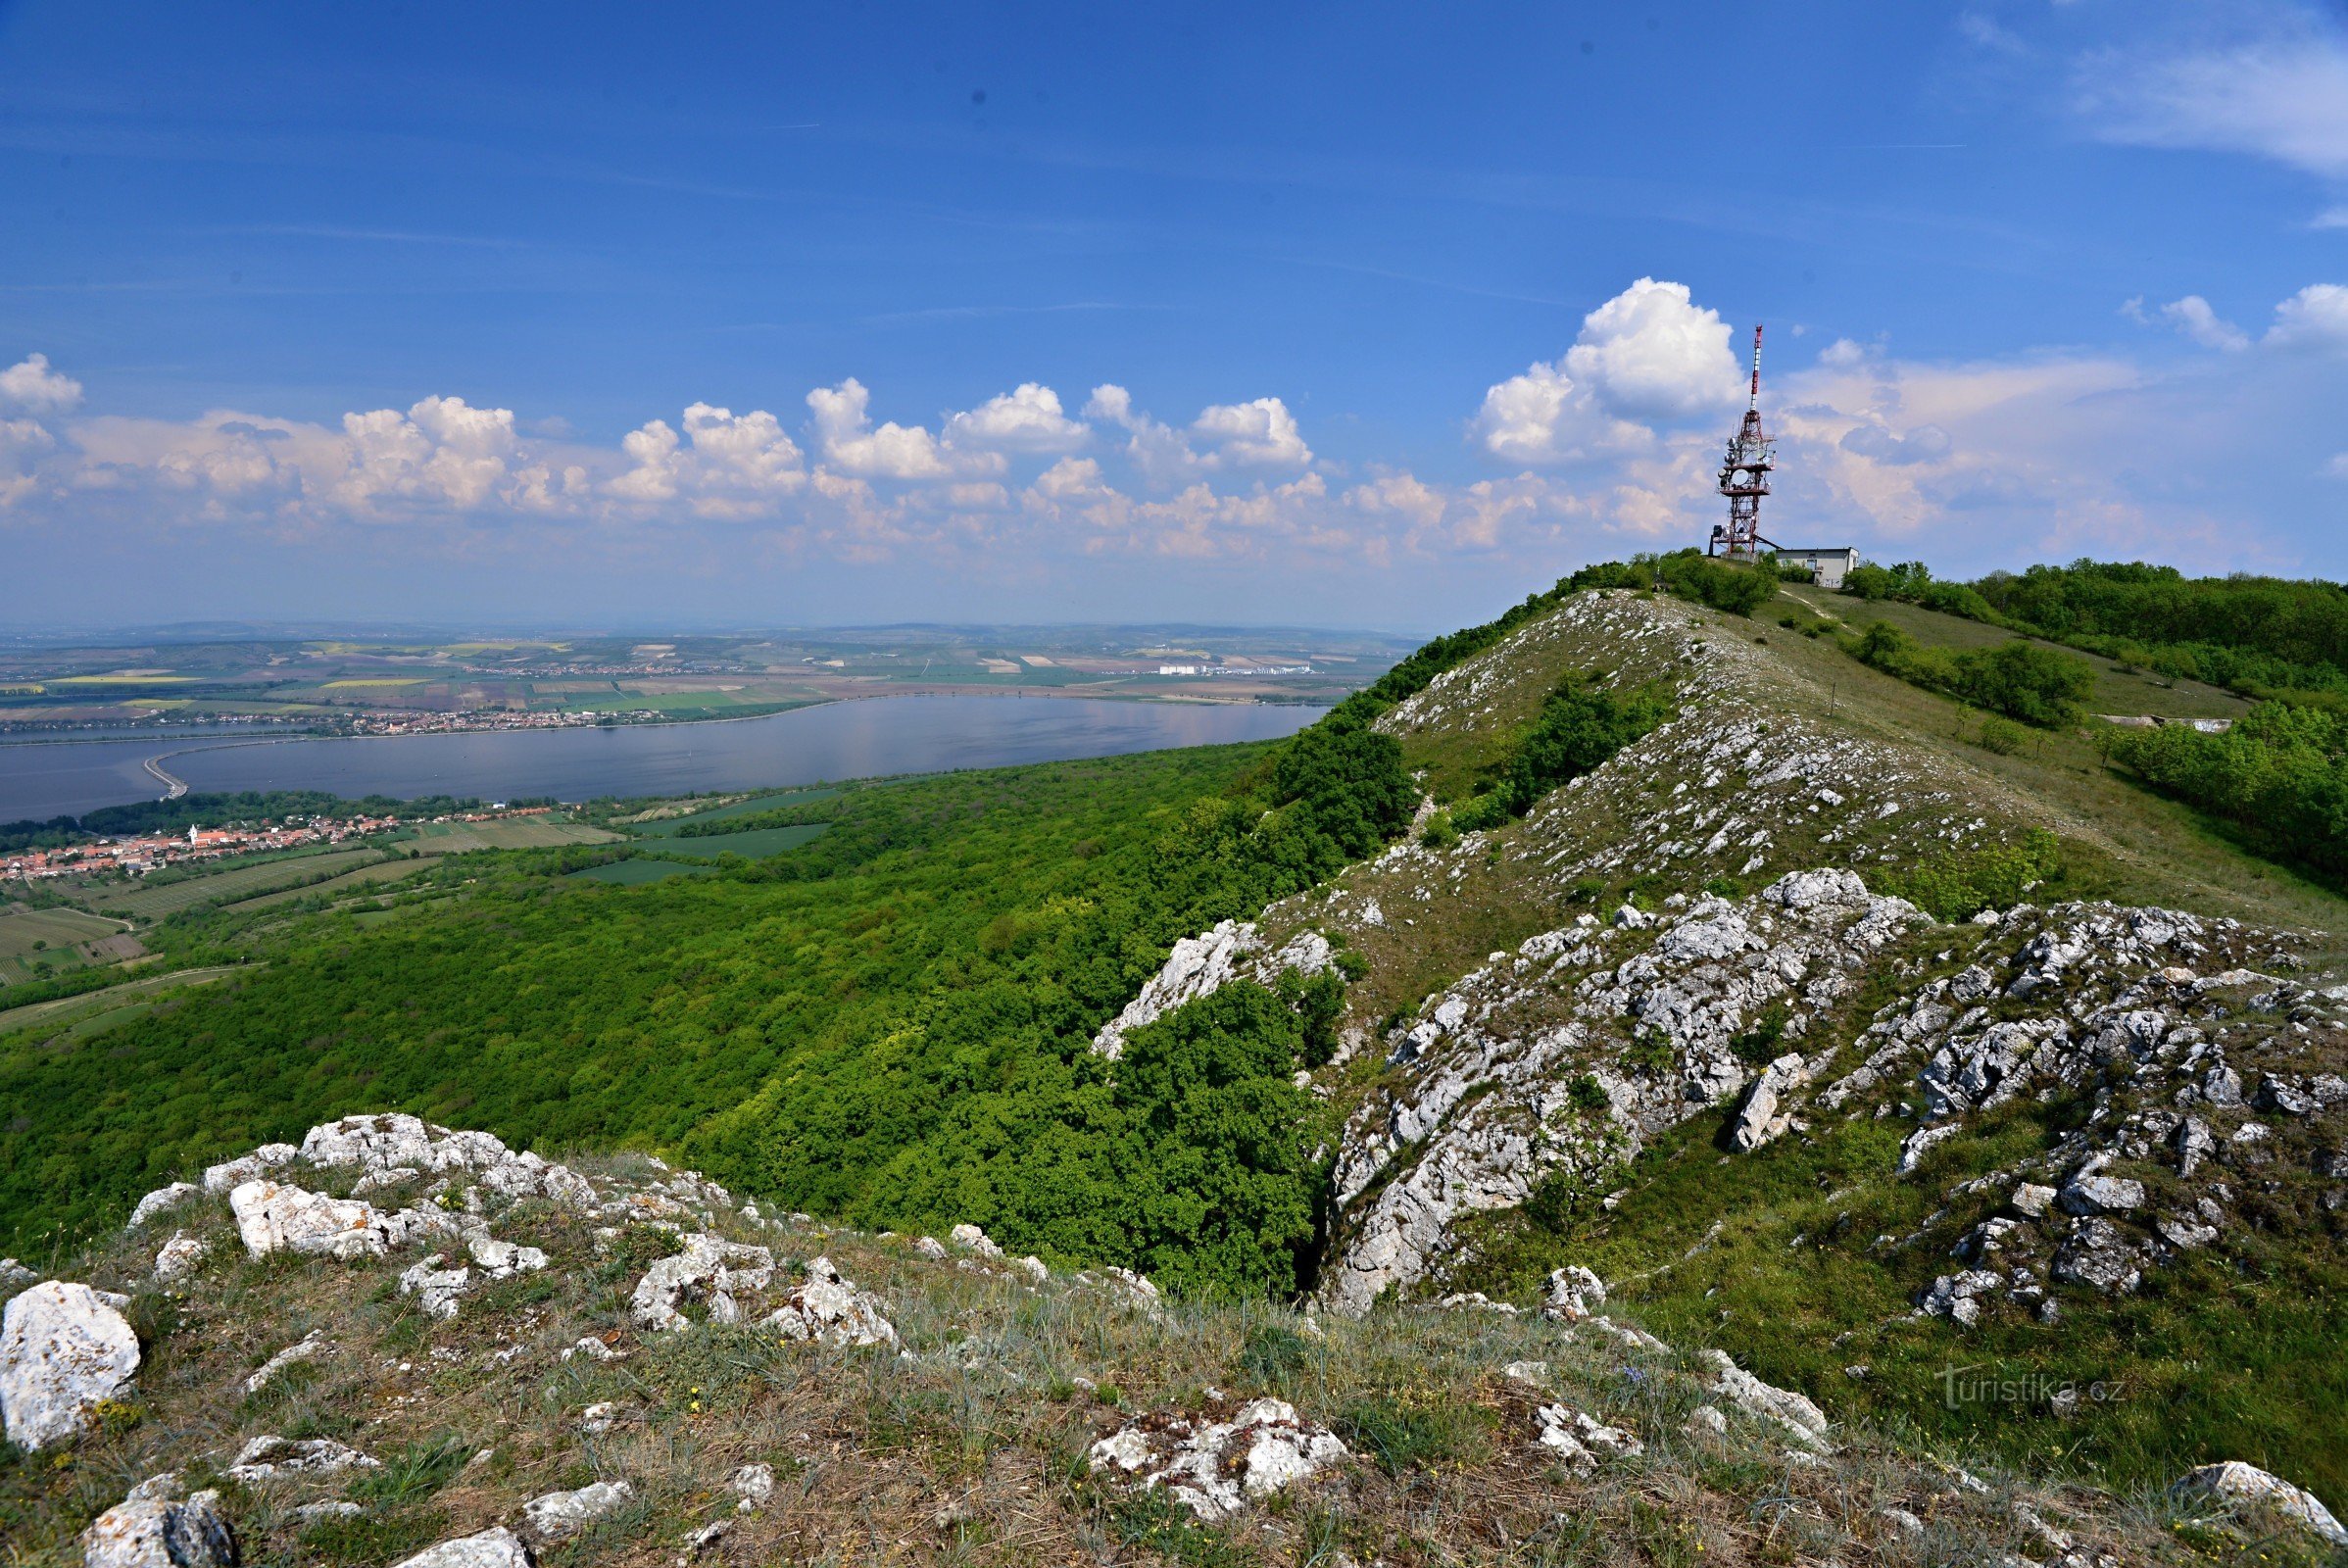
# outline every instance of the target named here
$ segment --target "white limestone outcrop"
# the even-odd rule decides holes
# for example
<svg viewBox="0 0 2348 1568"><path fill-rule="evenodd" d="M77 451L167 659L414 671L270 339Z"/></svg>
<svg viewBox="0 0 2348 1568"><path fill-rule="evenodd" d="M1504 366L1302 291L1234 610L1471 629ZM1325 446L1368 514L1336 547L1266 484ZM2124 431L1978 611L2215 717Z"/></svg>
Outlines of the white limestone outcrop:
<svg viewBox="0 0 2348 1568"><path fill-rule="evenodd" d="M0 1425L9 1441L31 1451L73 1439L90 1428L101 1405L116 1398L130 1383L142 1359L137 1338L116 1305L85 1284L46 1280L12 1297L0 1316Z"/></svg>

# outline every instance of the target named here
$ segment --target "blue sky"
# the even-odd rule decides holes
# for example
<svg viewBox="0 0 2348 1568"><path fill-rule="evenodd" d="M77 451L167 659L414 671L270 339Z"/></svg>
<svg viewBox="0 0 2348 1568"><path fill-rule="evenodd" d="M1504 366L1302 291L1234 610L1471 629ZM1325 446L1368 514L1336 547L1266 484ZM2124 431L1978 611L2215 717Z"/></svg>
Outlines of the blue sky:
<svg viewBox="0 0 2348 1568"><path fill-rule="evenodd" d="M1710 474L1736 415L1750 325L1768 323L1765 409L1785 445L1766 533L1969 572L2088 553L2342 577L2348 469L2348 36L2334 8L2030 0L1939 5L1149 7L81 6L0 1L0 529L11 621L330 616L692 623L941 618L1283 620L1432 630L1481 615L1585 561L1702 540L1720 508Z"/></svg>

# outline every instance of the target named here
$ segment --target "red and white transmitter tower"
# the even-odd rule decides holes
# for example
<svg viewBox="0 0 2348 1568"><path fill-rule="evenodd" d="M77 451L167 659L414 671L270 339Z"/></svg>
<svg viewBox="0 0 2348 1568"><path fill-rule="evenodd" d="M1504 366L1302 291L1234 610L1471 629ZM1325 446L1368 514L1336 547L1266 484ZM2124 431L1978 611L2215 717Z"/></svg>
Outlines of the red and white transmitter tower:
<svg viewBox="0 0 2348 1568"><path fill-rule="evenodd" d="M1730 440L1718 480L1718 491L1730 501L1728 523L1715 525L1706 554L1721 554L1731 558L1757 559L1762 546L1777 547L1758 532L1759 500L1768 493L1774 442L1765 435L1757 404L1763 328L1757 324L1754 330L1749 401L1737 434Z"/></svg>

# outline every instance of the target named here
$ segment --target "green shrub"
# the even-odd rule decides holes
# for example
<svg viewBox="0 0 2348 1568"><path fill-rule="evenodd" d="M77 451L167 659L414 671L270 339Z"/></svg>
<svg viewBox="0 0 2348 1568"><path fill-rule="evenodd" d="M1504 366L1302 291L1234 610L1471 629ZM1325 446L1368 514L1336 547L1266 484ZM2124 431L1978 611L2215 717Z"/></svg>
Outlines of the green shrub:
<svg viewBox="0 0 2348 1568"><path fill-rule="evenodd" d="M2027 731L2021 726L1997 715L1989 715L1982 720L1977 739L1978 745L1996 755L2011 755L2019 751L2028 740Z"/></svg>
<svg viewBox="0 0 2348 1568"><path fill-rule="evenodd" d="M2146 729L2111 729L2097 736L2113 760L2148 784L2220 819L2249 847L2274 858L2336 880L2348 876L2348 718L2322 707L2271 702L2259 704L2225 733L2207 734L2180 723Z"/></svg>
<svg viewBox="0 0 2348 1568"><path fill-rule="evenodd" d="M1879 892L1905 898L1941 921L1965 920L1983 908L2006 908L2022 902L2031 889L2060 875L2062 868L2059 840L2046 829L2030 829L2019 842L1948 854L1904 872L1878 872Z"/></svg>

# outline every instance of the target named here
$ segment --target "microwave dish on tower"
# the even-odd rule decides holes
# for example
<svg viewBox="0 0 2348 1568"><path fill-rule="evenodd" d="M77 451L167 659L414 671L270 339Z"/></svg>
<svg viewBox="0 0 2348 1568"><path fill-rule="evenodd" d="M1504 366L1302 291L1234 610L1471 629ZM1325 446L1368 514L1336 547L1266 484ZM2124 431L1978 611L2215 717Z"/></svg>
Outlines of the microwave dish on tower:
<svg viewBox="0 0 2348 1568"><path fill-rule="evenodd" d="M1758 532L1759 498L1768 494L1774 443L1765 433L1757 406L1763 329L1757 324L1754 330L1749 401L1737 434L1730 440L1718 480L1719 493L1730 501L1728 523L1715 526L1706 553L1749 560L1757 559L1763 546L1778 548Z"/></svg>

